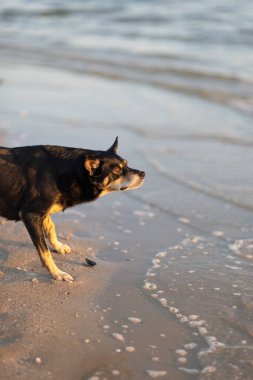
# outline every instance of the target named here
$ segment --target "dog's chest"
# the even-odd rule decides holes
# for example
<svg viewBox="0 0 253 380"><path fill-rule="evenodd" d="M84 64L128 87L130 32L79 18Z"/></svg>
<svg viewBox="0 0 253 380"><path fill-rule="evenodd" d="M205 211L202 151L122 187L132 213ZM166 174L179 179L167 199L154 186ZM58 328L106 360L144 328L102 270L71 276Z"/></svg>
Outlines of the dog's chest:
<svg viewBox="0 0 253 380"><path fill-rule="evenodd" d="M56 203L54 203L50 208L48 213L51 214L59 212L63 210L64 209L63 205Z"/></svg>

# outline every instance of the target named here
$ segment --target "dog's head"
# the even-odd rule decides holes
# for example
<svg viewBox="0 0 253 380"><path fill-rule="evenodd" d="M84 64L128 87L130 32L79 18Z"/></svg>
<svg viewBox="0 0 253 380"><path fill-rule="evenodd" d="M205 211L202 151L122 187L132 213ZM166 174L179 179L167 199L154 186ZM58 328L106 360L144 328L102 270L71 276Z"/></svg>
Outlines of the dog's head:
<svg viewBox="0 0 253 380"><path fill-rule="evenodd" d="M146 172L135 169L129 168L126 160L117 155L118 141L117 137L112 146L106 151L95 151L89 152L85 158L84 166L89 175L91 183L97 188L101 190L99 195L101 196L114 191L126 191L126 190L139 188L143 183Z"/></svg>

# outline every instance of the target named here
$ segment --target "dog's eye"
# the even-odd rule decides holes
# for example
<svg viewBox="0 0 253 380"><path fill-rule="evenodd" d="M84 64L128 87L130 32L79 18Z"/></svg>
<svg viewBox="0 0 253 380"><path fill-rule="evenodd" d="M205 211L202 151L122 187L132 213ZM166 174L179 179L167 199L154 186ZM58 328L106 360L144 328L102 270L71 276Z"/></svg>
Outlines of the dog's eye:
<svg viewBox="0 0 253 380"><path fill-rule="evenodd" d="M122 169L119 167L115 167L113 170L114 173L118 175L120 175L122 173Z"/></svg>

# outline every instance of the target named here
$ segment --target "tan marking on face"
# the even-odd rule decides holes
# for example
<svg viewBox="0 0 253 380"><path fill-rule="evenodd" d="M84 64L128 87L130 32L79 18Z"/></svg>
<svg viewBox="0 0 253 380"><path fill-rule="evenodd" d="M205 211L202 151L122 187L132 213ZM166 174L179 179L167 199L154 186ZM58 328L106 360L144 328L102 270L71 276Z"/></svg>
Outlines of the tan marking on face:
<svg viewBox="0 0 253 380"><path fill-rule="evenodd" d="M103 180L103 186L104 186L108 185L109 181L109 177L108 176L104 178L106 179Z"/></svg>
<svg viewBox="0 0 253 380"><path fill-rule="evenodd" d="M112 182L106 189L102 190L102 191L99 195L99 197L101 197L107 194L112 192L119 191L121 185L123 180L123 177L120 177L120 178Z"/></svg>

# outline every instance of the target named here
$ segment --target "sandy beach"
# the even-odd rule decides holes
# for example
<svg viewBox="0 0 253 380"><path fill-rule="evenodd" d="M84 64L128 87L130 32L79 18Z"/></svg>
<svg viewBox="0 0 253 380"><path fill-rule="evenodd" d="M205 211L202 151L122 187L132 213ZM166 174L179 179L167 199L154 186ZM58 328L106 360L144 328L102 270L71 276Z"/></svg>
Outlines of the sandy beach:
<svg viewBox="0 0 253 380"><path fill-rule="evenodd" d="M0 17L6 22L4 34L0 35L0 139L3 146L49 144L106 150L119 135L119 154L128 160L130 166L146 171L145 183L139 190L107 195L93 203L79 206L53 216L60 240L72 246L72 253L64 256L53 253L57 266L73 276L73 284L53 281L42 267L37 253L22 223L0 220L0 371L2 380L27 379L81 380L124 379L142 380L156 378L170 380L252 380L253 324L252 320L253 196L252 163L253 159L251 58L246 32L241 36L240 63L227 40L235 34L233 12L248 25L250 12L245 13L235 4L230 13L225 9L228 34L221 28L216 35L210 32L213 22L212 14L222 17L222 9L200 9L206 17L204 24L200 21L201 38L190 6L185 3L182 12L172 6L171 25L163 20L165 5L155 11L139 2L132 4L122 10L120 5L112 3L107 10L76 2L81 9L44 9L42 5L17 8L0 7ZM84 265L86 256L96 261L97 265L91 268ZM92 13L84 26L80 17L83 6L85 15ZM168 50L164 39L173 36ZM74 28L67 32L65 20ZM76 34L75 24L82 31ZM23 33L24 21L27 25Z"/></svg>

